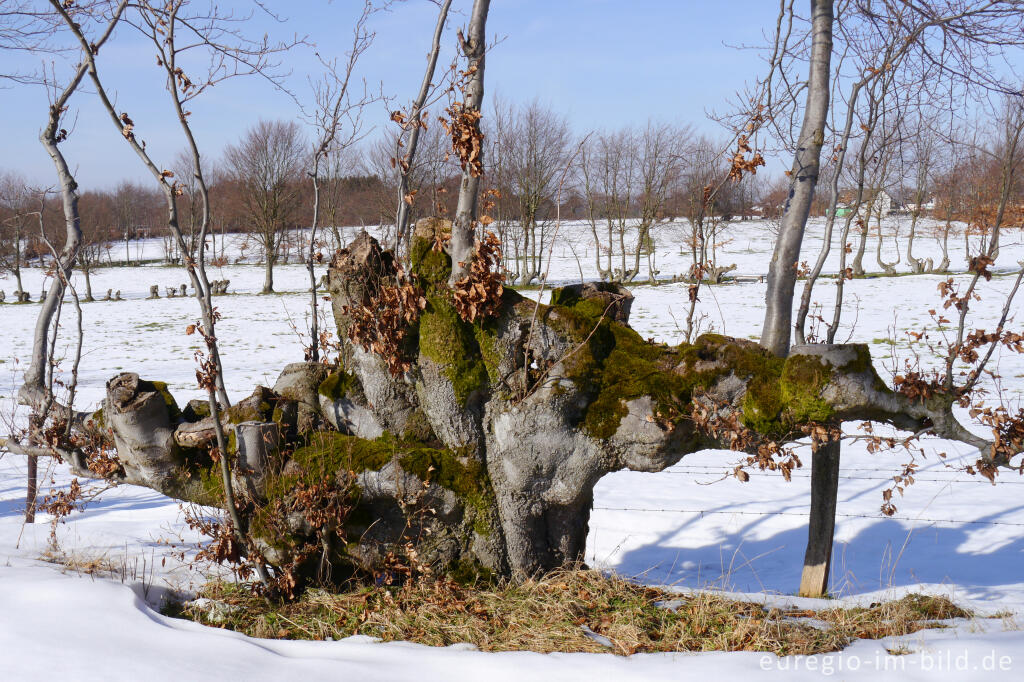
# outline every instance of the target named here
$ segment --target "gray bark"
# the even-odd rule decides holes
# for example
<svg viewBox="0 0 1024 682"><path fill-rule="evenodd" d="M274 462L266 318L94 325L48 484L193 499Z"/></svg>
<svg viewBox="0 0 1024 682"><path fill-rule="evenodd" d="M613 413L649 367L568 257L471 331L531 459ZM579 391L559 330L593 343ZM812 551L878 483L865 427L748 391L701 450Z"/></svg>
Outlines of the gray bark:
<svg viewBox="0 0 1024 682"><path fill-rule="evenodd" d="M150 382L141 381L136 373L124 373L107 382L107 396L104 402L102 415L103 423L111 429L118 455L128 480L161 490L169 488L167 480L183 462L174 437L174 416L161 392Z"/></svg>
<svg viewBox="0 0 1024 682"><path fill-rule="evenodd" d="M854 276L861 277L866 274L863 265L863 260L866 250L866 246L869 229L870 207L870 203L868 207L865 211L865 216L862 223L858 223L859 235L859 240L856 252L853 260L851 266Z"/></svg>
<svg viewBox="0 0 1024 682"><path fill-rule="evenodd" d="M895 266L900 262L898 244L896 249L897 255L897 261L891 263L887 262L882 259L882 252L883 240L881 214L879 211L877 223L877 231L878 241L876 247L876 262L882 269L886 275L893 275L896 273Z"/></svg>
<svg viewBox="0 0 1024 682"><path fill-rule="evenodd" d="M468 163L463 169L455 220L452 228L451 249L453 262L449 283L453 284L466 275L473 252L480 179ZM467 37L462 42L462 51L468 62L468 70L472 71L463 93L465 110L479 112L483 103L486 42L486 21L489 8L489 0L475 0Z"/></svg>
<svg viewBox="0 0 1024 682"><path fill-rule="evenodd" d="M909 231L906 257L913 274L921 274L925 269L923 259L916 258L913 254L913 247L916 231L916 227L920 213L920 209L916 209L911 216L911 223Z"/></svg>
<svg viewBox="0 0 1024 682"><path fill-rule="evenodd" d="M944 273L948 270L950 263L948 245L949 235L952 227L951 222L948 218L943 229L942 248L942 259L933 271L937 273Z"/></svg>
<svg viewBox="0 0 1024 682"><path fill-rule="evenodd" d="M65 242L60 254L55 254L58 273L45 296L41 297L41 307L34 332L31 360L18 393L18 402L30 406L32 413L29 419L28 448L37 449L43 441L39 431L54 412L67 418L71 425L81 417L73 412L73 403L63 406L56 403L52 391L52 377L46 375L51 368L57 331L53 326L80 250L82 236L78 206L78 186L67 161L59 146L67 135L60 127L68 102L86 75L88 65L84 59L75 69L68 83L62 88L55 85L47 116L47 122L39 137L57 171L65 222ZM35 454L29 454L25 519L26 523L34 523L37 492L38 463ZM115 8L103 33L97 36L91 47L85 44L82 51L98 50L109 39L127 4L127 0L123 0ZM20 262L20 231L16 243L17 256L18 302L28 301L28 294L21 291ZM66 17L64 10L56 0L51 0L51 6Z"/></svg>
<svg viewBox="0 0 1024 682"><path fill-rule="evenodd" d="M806 343L804 328L810 307L813 288L824 267L831 249L839 200L839 184L841 172L844 164L851 134L856 105L860 92L866 81L862 79L851 88L846 118L833 173L829 189L831 198L826 219L822 248L816 261L805 283L794 329L797 345ZM848 216L841 234L841 250L838 286L842 286L845 267L845 240L848 234L852 216ZM862 160L864 155L864 147L857 157ZM863 188L858 191L858 203ZM861 176L863 173L863 164L861 164Z"/></svg>
<svg viewBox="0 0 1024 682"><path fill-rule="evenodd" d="M84 276L86 287L86 294L83 300L87 302L91 302L95 301L92 293L91 284L91 267L84 267L82 270Z"/></svg>
<svg viewBox="0 0 1024 682"><path fill-rule="evenodd" d="M267 294L274 293L273 284L273 258L268 254L265 260L265 275L263 287L260 294Z"/></svg>
<svg viewBox="0 0 1024 682"><path fill-rule="evenodd" d="M790 343L793 298L801 245L819 172L820 153L824 138L830 90L829 86L832 43L833 2L829 0L811 0L811 13L813 37L806 109L791 173L792 183L789 197L785 206L779 233L769 268L765 315L760 345L781 358L787 355Z"/></svg>
<svg viewBox="0 0 1024 682"><path fill-rule="evenodd" d="M25 373L25 381L19 393L19 399L27 405L40 405L46 400L44 382L46 368L48 364L47 342L51 325L59 303L63 299L66 278L70 276L76 260L82 237L78 207L78 185L63 154L58 146L57 137L62 113L68 100L85 76L86 68L83 63L78 69L72 81L50 107L47 125L40 135L40 140L55 165L60 183L62 204L65 218L65 243L58 260L58 266L65 273L65 277L54 277L38 315L33 339L32 354L29 367Z"/></svg>

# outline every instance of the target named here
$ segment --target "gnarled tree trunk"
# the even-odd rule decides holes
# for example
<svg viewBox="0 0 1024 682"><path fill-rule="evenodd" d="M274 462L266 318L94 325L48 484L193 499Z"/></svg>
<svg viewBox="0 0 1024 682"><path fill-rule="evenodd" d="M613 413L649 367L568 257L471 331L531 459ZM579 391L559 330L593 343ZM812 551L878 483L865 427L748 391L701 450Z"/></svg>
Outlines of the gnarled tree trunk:
<svg viewBox="0 0 1024 682"><path fill-rule="evenodd" d="M754 453L768 440L783 442L801 436L805 425L869 419L984 445L953 420L948 399L913 400L887 389L873 369L866 345L796 345L785 360L749 341L710 334L676 347L646 342L628 326L630 296L616 284L585 284L555 290L551 306L540 305L505 290L494 317L467 322L458 316L448 284L452 257L436 245L448 224L429 220L418 223L412 246L414 280L426 303L417 321L409 323L401 351L408 363L400 374L391 373L388 360L352 342L354 313L365 306L375 311L383 291L397 280L396 260L365 232L335 258L327 277L340 337L345 340L344 367L327 374L323 365L299 363L286 368L273 390L262 388L221 415L234 434L228 449L236 461L234 474L253 511L252 531L271 564L285 564L317 534L303 515L302 496L325 486L343 486L352 508L337 528L344 542L326 541L307 565L330 566L339 574L385 570L396 547L414 548L416 561L437 571L470 571L525 576L582 559L595 483L615 470L660 471L697 450L723 447ZM102 421L111 430L125 480L204 504L219 504L216 466L208 457L212 420L198 403L180 412L163 386L123 374L110 383Z"/></svg>

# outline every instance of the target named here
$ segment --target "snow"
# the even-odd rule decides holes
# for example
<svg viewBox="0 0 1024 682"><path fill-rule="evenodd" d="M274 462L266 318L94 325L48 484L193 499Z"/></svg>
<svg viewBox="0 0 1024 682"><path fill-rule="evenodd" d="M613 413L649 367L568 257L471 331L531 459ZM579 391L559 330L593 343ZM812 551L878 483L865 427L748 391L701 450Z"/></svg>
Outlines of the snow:
<svg viewBox="0 0 1024 682"><path fill-rule="evenodd" d="M176 553L198 538L189 531L177 503L146 489L124 486L109 490L56 528L56 549L45 514L33 526L23 526L24 462L14 455L0 455L0 672L9 679L153 680L210 679L436 679L645 680L707 678L922 680L1018 680L1024 669L1024 636L1014 622L1024 616L1024 505L1020 501L1024 478L1003 473L996 487L958 470L978 455L965 446L931 439L915 484L896 500L898 511L893 519L880 515L881 493L909 455L897 452L869 454L861 441L844 445L831 589L837 600L803 600L791 596L798 585L806 536L810 470L798 469L789 484L776 474L754 472L746 485L725 476L737 459L734 453L711 451L690 455L664 473L612 473L597 485L586 555L589 563L682 591L713 589L771 604L810 606L869 603L915 591L947 595L980 615L946 629L875 641L860 641L836 654L778 659L758 653L657 654L622 657L588 654L482 653L465 646L438 648L354 638L338 642L262 641L160 615L159 606L171 591L188 591L205 578L183 566ZM188 280L179 266L104 267L93 274L93 294L119 288L126 301L83 304L86 333L77 405L88 408L100 402L106 379L125 369L166 381L180 403L199 395L194 379L196 340L183 331L198 315L194 299L145 300L151 285L177 286ZM229 265L211 269L211 278L230 279L232 295L215 299L223 318L219 330L229 392L240 399L258 383L271 386L283 365L302 358L302 334L308 326L307 274L301 265L278 266L274 280L282 295L258 296L264 274L251 249L241 263L237 239L229 236ZM936 287L942 276L858 279L848 283L848 309L840 339L870 343L879 373L887 379L912 352L905 331L935 328L927 310L941 306ZM24 418L12 402L29 350L36 305L2 305L0 309L0 406L5 432ZM704 328L744 337L758 334L766 285L756 280L701 289ZM685 316L686 284L637 285L631 323L646 337L678 343ZM734 224L718 263L737 263L736 276L765 274L773 236L764 221ZM551 284L593 276L593 248L587 225L566 224L552 255ZM988 398L1015 406L1024 395L1024 358L1000 353L994 363L1002 377ZM678 254L680 226L663 226L655 233L661 277L686 271L688 256ZM1000 275L985 285L972 324L992 330L1011 279ZM1005 235L1001 264L1010 265L1024 256L1020 233ZM102 562L112 570L91 576L63 566L69 560ZM132 245L132 257L160 258L163 244L156 240ZM815 258L822 225L812 222L803 254ZM43 281L39 270L24 273L25 288L36 300ZM43 479L59 488L71 482L65 467L56 466ZM919 256L938 257L938 242L926 236L915 244ZM828 313L834 285L823 280L814 292ZM949 239L953 267L964 262L962 237ZM887 219L884 258L891 259L896 219ZM74 308L64 306L64 329L73 325ZM0 282L10 300L14 280L7 275ZM901 647L912 653L893 657L886 650ZM874 265L874 237L864 263ZM59 355L73 351L62 336ZM807 463L806 444L798 451Z"/></svg>

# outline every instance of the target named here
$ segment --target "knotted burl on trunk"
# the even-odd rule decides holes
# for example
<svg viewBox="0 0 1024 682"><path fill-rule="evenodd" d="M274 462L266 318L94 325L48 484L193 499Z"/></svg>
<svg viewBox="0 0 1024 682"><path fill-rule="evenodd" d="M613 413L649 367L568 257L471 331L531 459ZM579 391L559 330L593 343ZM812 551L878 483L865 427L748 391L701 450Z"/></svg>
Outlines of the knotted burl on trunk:
<svg viewBox="0 0 1024 682"><path fill-rule="evenodd" d="M646 341L627 325L632 295L615 284L582 284L553 290L550 305L539 305L506 288L494 316L467 322L460 317L447 282L452 264L445 246L446 221L431 219L418 222L412 245L412 273L401 273L394 258L365 232L335 256L328 273L328 286L342 346L340 367L301 363L287 366L273 389L263 389L221 414L236 461L236 480L252 517L251 530L270 563L286 563L315 536L321 549L307 561L345 575L355 571L380 571L401 547L434 571L529 575L582 559L595 485L603 475L617 470L660 471L690 452L723 447L763 454L765 443L784 442L803 436L810 424L837 426L842 420L869 419L973 442L952 416L949 399L912 400L887 388L875 372L865 344L796 346L787 359L779 359L748 341L710 334L676 347ZM110 382L101 421L110 430L126 479L180 498L212 505L219 501L218 478L209 453L213 418L195 403L181 412L164 386L124 373ZM397 285L415 288L418 311L409 315L399 346L405 372L373 350L373 339L350 339L353 310L374 310ZM326 486L344 489L349 503L330 534L319 532L298 498Z"/></svg>

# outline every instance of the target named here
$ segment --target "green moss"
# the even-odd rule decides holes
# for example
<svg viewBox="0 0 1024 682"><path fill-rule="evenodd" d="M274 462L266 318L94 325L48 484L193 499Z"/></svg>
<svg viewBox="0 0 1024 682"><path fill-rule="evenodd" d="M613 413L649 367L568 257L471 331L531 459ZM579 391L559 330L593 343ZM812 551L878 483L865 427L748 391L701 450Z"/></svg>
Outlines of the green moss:
<svg viewBox="0 0 1024 682"><path fill-rule="evenodd" d="M615 324L610 326L612 345L605 358L592 368L596 375L589 380L598 387L597 394L588 406L583 422L585 430L596 438L607 438L614 434L624 416L628 413L626 402L647 395L656 401L658 414L667 418L678 416L689 402L693 387L688 377L671 372L677 356L666 347L645 343L637 333L627 327ZM595 360L604 354L604 349L599 346L596 350L592 348L590 354Z"/></svg>
<svg viewBox="0 0 1024 682"><path fill-rule="evenodd" d="M403 439L407 441L417 441L421 443L434 443L438 441L430 422L426 415L421 409L417 408L410 416L406 423L403 435Z"/></svg>
<svg viewBox="0 0 1024 682"><path fill-rule="evenodd" d="M867 344L849 344L855 353L855 359L839 368L849 373L861 373L869 370L874 371L870 350Z"/></svg>
<svg viewBox="0 0 1024 682"><path fill-rule="evenodd" d="M581 301L559 289L553 293L553 301L574 302L571 307L556 304L543 309L543 321L565 333L578 344L576 352L564 360L568 377L592 396L582 418L583 429L594 438L607 438L614 434L627 411L626 401L645 395L651 395L659 404L659 411L674 411L677 402L689 397L682 395L684 379L670 371L672 353L666 347L645 343L634 330L603 317L603 307L592 305L594 301Z"/></svg>
<svg viewBox="0 0 1024 682"><path fill-rule="evenodd" d="M783 361L780 374L769 373L758 376L750 382L742 404L744 425L766 436L779 438L791 433L799 425L817 422L826 422L835 414L832 406L821 397L822 390L829 384L836 369L816 356L804 355L794 355ZM841 370L860 372L864 363L870 366L870 355L859 351L857 358Z"/></svg>
<svg viewBox="0 0 1024 682"><path fill-rule="evenodd" d="M749 383L742 402L743 421L744 425L762 434L770 436L782 435L781 432L784 428L780 418L784 405L777 381L773 381L766 377L757 377Z"/></svg>
<svg viewBox="0 0 1024 682"><path fill-rule="evenodd" d="M604 305L598 300L580 300L573 292L560 289L554 292L553 301L572 302L571 308L558 304L543 308L543 321L562 331L579 344L578 348L565 362L568 377L592 396L582 418L583 429L594 438L607 438L613 435L628 412L626 402L648 395L656 402L656 411L661 418L672 421L684 419L695 388L709 388L726 370L690 371L682 373L672 371L684 360L692 367L697 361L716 359L722 352L739 354L735 342L725 337L703 336L694 345L683 345L675 348L648 342L628 326L615 322L604 316ZM760 349L754 351L755 359L741 359L731 364L742 367L759 367L771 362Z"/></svg>
<svg viewBox="0 0 1024 682"><path fill-rule="evenodd" d="M463 458L448 450L422 447L407 447L397 461L404 470L424 480L428 480L454 493L461 498L479 503L481 494L486 487L487 476L483 467L477 460L470 458Z"/></svg>
<svg viewBox="0 0 1024 682"><path fill-rule="evenodd" d="M873 378L872 383L874 389L883 393L891 393L892 391L875 371L872 360L870 349L867 344L850 344L856 354L855 359L847 363L840 368L844 373L855 374L870 372Z"/></svg>
<svg viewBox="0 0 1024 682"><path fill-rule="evenodd" d="M167 482L168 495L206 506L222 506L224 496L219 463L212 462L208 448L187 448L175 446L176 453L181 465L174 470L173 475Z"/></svg>
<svg viewBox="0 0 1024 682"><path fill-rule="evenodd" d="M202 494L197 501L201 504L212 506L218 506L224 497L222 476L219 463L214 463L209 466L198 468L193 475L194 479L197 476Z"/></svg>
<svg viewBox="0 0 1024 682"><path fill-rule="evenodd" d="M271 400L272 395L268 390L260 388L261 393L260 400L256 401L249 398L229 407L226 411L227 422L231 424L238 424L249 421L270 421L275 407Z"/></svg>
<svg viewBox="0 0 1024 682"><path fill-rule="evenodd" d="M498 576L490 569L484 566L478 562L467 558L461 558L448 569L448 576L457 583L464 586L490 585L497 584L498 580Z"/></svg>
<svg viewBox="0 0 1024 682"><path fill-rule="evenodd" d="M291 458L298 466L299 473L277 476L268 489L268 497L283 496L299 482L310 485L333 479L342 470L356 473L379 470L395 458L406 471L422 478L430 480L464 497L480 491L480 478L485 476L479 464L465 464L451 451L429 447L418 441L399 439L387 433L376 439L370 440L333 432L315 432L309 436L305 444L294 451Z"/></svg>
<svg viewBox="0 0 1024 682"><path fill-rule="evenodd" d="M822 362L818 357L805 355L794 355L786 359L779 385L785 406L784 420L790 424L803 424L811 422L826 422L834 412L833 407L820 397L821 390L830 382L833 371L832 366L826 362Z"/></svg>
<svg viewBox="0 0 1024 682"><path fill-rule="evenodd" d="M495 511L494 494L485 467L477 460L449 450L420 447L407 447L398 460L400 467L423 480L427 480L454 493L464 503L464 510L474 531L483 536L489 535L496 520L492 518Z"/></svg>
<svg viewBox="0 0 1024 682"><path fill-rule="evenodd" d="M498 327L498 320L490 319L472 324L473 332L480 355L492 385L497 385L501 380L499 367L505 356L499 344Z"/></svg>
<svg viewBox="0 0 1024 682"><path fill-rule="evenodd" d="M168 415L172 424L177 423L180 419L182 414L173 396L169 391L167 383L160 381L150 381L140 379L138 386L139 391L145 391L156 392L160 394L168 408Z"/></svg>
<svg viewBox="0 0 1024 682"><path fill-rule="evenodd" d="M581 303L587 301L581 301L578 291L575 288L569 287L553 289L551 297L551 305L555 306L574 307ZM620 286L609 282L599 282L592 285L597 291L619 295L621 293ZM589 302L601 307L603 312L603 303L596 300L590 300Z"/></svg>
<svg viewBox="0 0 1024 682"><path fill-rule="evenodd" d="M450 277L452 265L450 256L446 252L434 250L434 244L429 240L422 237L414 237L411 246L411 260L412 272L424 282L430 284L445 284Z"/></svg>
<svg viewBox="0 0 1024 682"><path fill-rule="evenodd" d="M354 387L357 380L355 376L346 372L340 370L330 374L324 381L319 384L318 389L319 394L333 401L341 399Z"/></svg>
<svg viewBox="0 0 1024 682"><path fill-rule="evenodd" d="M100 428L105 428L105 425L103 408L100 408L93 413L91 418L96 426Z"/></svg>
<svg viewBox="0 0 1024 682"><path fill-rule="evenodd" d="M186 421L195 422L210 416L210 408L208 400L203 400L195 399L190 401L183 412L183 417Z"/></svg>
<svg viewBox="0 0 1024 682"><path fill-rule="evenodd" d="M261 508L253 522L253 532L259 536L268 526L269 515L274 513L275 500L285 501L298 484L313 485L335 480L339 472L350 471L356 473L379 470L394 460L407 472L451 491L464 503L467 511L478 519L493 508L493 494L485 469L475 460L462 458L452 451L429 447L418 441L399 439L387 433L376 439L369 440L333 432L317 432L310 435L304 445L293 452L290 459L298 466L288 466L289 473L271 473L267 479L265 490L268 503ZM360 519L353 517L352 522L359 526ZM370 517L363 526L367 526L374 520ZM484 531L489 532L489 525L483 524Z"/></svg>
<svg viewBox="0 0 1024 682"><path fill-rule="evenodd" d="M398 443L388 434L374 440L369 440L333 432L315 432L308 437L307 443L293 452L292 458L302 469L301 481L308 484L315 484L332 478L340 471L352 471L356 473L378 470L390 461L397 451Z"/></svg>
<svg viewBox="0 0 1024 682"><path fill-rule="evenodd" d="M552 291L550 302L550 306L561 306L570 308L580 301L579 295L572 288L557 288Z"/></svg>
<svg viewBox="0 0 1024 682"><path fill-rule="evenodd" d="M567 372L580 388L590 391L592 398L585 412L582 425L587 433L596 438L607 438L614 434L626 413L628 401L646 395L655 400L658 416L675 422L684 418L695 390L709 388L731 372L748 384L741 406L743 425L767 436L778 437L791 433L796 425L830 419L834 410L819 396L831 377L832 368L809 356L795 356L785 361L751 343L716 334L704 334L691 344L683 344L674 348L645 341L631 328L602 317L603 309L599 300L579 300L573 291L556 290L552 298L555 304L544 310L544 321L566 332L582 346L566 362ZM871 364L867 348L858 348L857 357L845 370L858 371ZM685 368L679 373L672 370L681 365Z"/></svg>
<svg viewBox="0 0 1024 682"><path fill-rule="evenodd" d="M428 294L428 303L420 318L419 333L419 346L422 354L442 367L445 375L451 383L459 405L464 407L470 395L475 391L487 387L488 374L471 324L461 320L454 306L443 293Z"/></svg>

